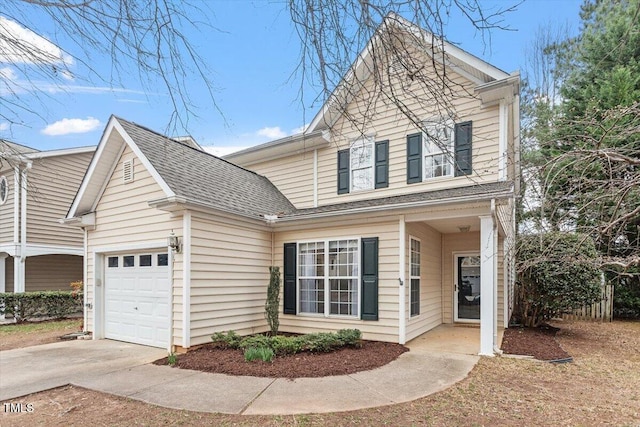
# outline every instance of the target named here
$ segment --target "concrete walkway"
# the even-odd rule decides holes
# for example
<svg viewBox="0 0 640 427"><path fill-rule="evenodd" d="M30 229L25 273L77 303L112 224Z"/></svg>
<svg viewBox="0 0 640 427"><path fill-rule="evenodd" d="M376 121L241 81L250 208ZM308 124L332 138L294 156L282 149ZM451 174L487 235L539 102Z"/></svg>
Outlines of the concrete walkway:
<svg viewBox="0 0 640 427"><path fill-rule="evenodd" d="M70 383L82 387L123 396L161 406L194 411L239 414L290 414L346 411L409 401L440 391L465 378L479 358L468 351L477 352L477 329L440 327L433 331L434 336L439 335L445 339L431 340L425 335L408 344L410 350L388 365L374 370L348 375L319 378L303 378L294 380L221 375L152 365L147 363L167 355L164 350L107 340L66 342L0 352L0 400L10 400L27 394ZM466 341L450 340L457 335L471 337Z"/></svg>

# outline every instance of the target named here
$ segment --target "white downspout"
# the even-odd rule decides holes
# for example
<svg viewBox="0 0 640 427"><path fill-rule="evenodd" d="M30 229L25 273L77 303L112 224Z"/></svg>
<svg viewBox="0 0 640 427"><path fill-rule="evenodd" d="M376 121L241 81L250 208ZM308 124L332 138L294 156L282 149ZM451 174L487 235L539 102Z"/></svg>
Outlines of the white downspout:
<svg viewBox="0 0 640 427"><path fill-rule="evenodd" d="M502 181L506 180L507 176L506 169L506 156L507 152L506 148L507 144L508 122L508 114L507 110L508 106L505 100L501 100L499 106L499 153L498 164L499 180Z"/></svg>
<svg viewBox="0 0 640 427"><path fill-rule="evenodd" d="M404 215L399 215L399 233L398 237L399 243L399 249L398 254L399 258L399 262L398 266L399 270L399 303L398 307L399 311L399 338L399 344L405 345L406 339L406 315L405 308L406 310L405 267L406 250L405 246L406 242L405 229L405 219Z"/></svg>
<svg viewBox="0 0 640 427"><path fill-rule="evenodd" d="M28 162L22 171L21 180L21 210L20 214L21 228L20 232L21 236L20 238L21 252L20 265L21 285L21 291L26 292L26 269L25 267L27 255L26 256L27 238L27 180L28 170L32 168L32 163Z"/></svg>
<svg viewBox="0 0 640 427"><path fill-rule="evenodd" d="M316 207L318 206L318 156L317 149L314 150L313 163L313 206Z"/></svg>
<svg viewBox="0 0 640 427"><path fill-rule="evenodd" d="M88 280L88 271L87 267L88 263L88 232L86 227L82 227L84 240L83 267L83 332L88 332L88 290L87 286ZM94 295L94 301L95 299L95 293Z"/></svg>

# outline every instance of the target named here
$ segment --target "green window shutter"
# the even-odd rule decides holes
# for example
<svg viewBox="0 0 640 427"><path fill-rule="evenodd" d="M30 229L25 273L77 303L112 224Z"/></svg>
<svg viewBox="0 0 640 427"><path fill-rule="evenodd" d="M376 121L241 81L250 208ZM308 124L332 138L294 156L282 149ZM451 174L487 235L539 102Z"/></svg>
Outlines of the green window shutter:
<svg viewBox="0 0 640 427"><path fill-rule="evenodd" d="M296 284L297 280L296 273L296 255L297 257L296 243L284 243L284 284L283 313L286 314L296 314Z"/></svg>
<svg viewBox="0 0 640 427"><path fill-rule="evenodd" d="M466 122L455 124L455 150L454 148L455 156L455 176L471 175L472 171L472 121Z"/></svg>
<svg viewBox="0 0 640 427"><path fill-rule="evenodd" d="M422 182L422 133L407 135L407 184Z"/></svg>
<svg viewBox="0 0 640 427"><path fill-rule="evenodd" d="M361 260L362 264L361 315L361 320L378 320L378 237L362 238L362 246Z"/></svg>
<svg viewBox="0 0 640 427"><path fill-rule="evenodd" d="M338 157L337 161L338 165L338 175L337 179L338 185L338 194L344 194L349 193L349 171L350 153L349 149L338 151Z"/></svg>
<svg viewBox="0 0 640 427"><path fill-rule="evenodd" d="M384 141L380 141L375 143L375 188L384 188L388 187L389 163L389 141L388 140Z"/></svg>

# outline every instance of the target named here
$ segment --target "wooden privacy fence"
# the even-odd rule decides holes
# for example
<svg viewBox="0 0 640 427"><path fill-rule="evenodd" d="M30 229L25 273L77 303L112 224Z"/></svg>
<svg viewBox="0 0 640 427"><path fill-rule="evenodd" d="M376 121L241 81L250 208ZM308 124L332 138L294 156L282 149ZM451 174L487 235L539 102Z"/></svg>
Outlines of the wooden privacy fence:
<svg viewBox="0 0 640 427"><path fill-rule="evenodd" d="M562 316L563 319L568 320L588 320L611 321L613 320L613 304L614 286L609 284L602 287L602 292L600 301L573 311Z"/></svg>

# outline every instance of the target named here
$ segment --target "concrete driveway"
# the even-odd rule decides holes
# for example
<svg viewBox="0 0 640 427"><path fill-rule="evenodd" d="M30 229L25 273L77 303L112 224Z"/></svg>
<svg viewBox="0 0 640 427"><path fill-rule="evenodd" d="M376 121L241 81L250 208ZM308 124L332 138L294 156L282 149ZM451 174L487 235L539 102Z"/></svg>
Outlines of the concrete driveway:
<svg viewBox="0 0 640 427"><path fill-rule="evenodd" d="M108 340L86 341L71 341L0 352L0 400L9 400L32 393L68 384L126 397L165 407L194 411L239 414L287 414L335 412L381 406L414 400L442 390L465 378L480 358L472 353L477 349L477 330L446 328L437 329L408 344L409 351L384 367L348 375L314 378L282 379L233 376L151 365L151 361L166 356L165 350Z"/></svg>
<svg viewBox="0 0 640 427"><path fill-rule="evenodd" d="M97 377L103 377L107 374L118 372L148 363L167 355L167 350L108 340L73 340L0 352L0 400L7 400L43 390Z"/></svg>

